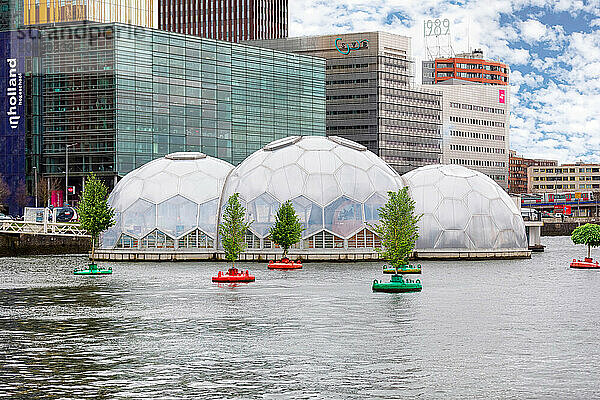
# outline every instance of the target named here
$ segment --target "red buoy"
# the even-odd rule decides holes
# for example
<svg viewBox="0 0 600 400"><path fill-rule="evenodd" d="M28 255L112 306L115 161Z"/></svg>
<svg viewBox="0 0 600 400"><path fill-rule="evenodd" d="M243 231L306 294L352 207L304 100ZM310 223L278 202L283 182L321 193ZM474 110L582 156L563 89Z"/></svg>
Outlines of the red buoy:
<svg viewBox="0 0 600 400"><path fill-rule="evenodd" d="M223 283L246 283L255 281L255 276L249 274L248 270L245 271L245 273L237 270L236 268L230 268L227 272L223 274L220 270L218 275L212 277L212 282Z"/></svg>
<svg viewBox="0 0 600 400"><path fill-rule="evenodd" d="M280 261L269 261L268 268L271 269L288 270L297 269L301 269L302 265L301 260L292 261L290 260L286 257L287 258L284 258Z"/></svg>
<svg viewBox="0 0 600 400"><path fill-rule="evenodd" d="M573 259L572 263L570 265L571 268L584 269L600 269L600 265L597 261L593 262L595 261L591 258L587 258L587 256L584 260L584 261Z"/></svg>

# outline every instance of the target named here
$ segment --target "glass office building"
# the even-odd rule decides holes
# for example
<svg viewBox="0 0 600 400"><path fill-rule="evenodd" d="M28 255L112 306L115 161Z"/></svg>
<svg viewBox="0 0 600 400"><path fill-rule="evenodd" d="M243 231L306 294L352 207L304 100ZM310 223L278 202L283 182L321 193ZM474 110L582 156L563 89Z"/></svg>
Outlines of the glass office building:
<svg viewBox="0 0 600 400"><path fill-rule="evenodd" d="M152 160L173 152L196 151L236 164L271 141L292 135L325 135L325 60L318 58L121 24L100 24L95 25L48 28L43 29L42 64L44 76L43 100L44 128L43 132L42 173L64 179L66 151L68 145L69 184L79 190L84 176L91 171L98 172L111 186L121 176Z"/></svg>

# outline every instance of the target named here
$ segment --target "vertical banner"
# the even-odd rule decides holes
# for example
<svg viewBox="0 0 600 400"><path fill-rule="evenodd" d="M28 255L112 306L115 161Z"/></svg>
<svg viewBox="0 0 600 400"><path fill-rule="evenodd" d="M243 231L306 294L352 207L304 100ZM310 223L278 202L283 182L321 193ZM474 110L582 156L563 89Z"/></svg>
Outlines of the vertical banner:
<svg viewBox="0 0 600 400"><path fill-rule="evenodd" d="M505 104L505 89L500 89L499 92L499 103Z"/></svg>
<svg viewBox="0 0 600 400"><path fill-rule="evenodd" d="M21 209L17 205L17 193L21 192L21 198L26 179L26 165L25 161L26 153L25 145L26 129L26 75L26 59L32 57L32 39L29 31L16 31L0 32L0 172L8 185L12 194L7 202L11 214L21 213Z"/></svg>

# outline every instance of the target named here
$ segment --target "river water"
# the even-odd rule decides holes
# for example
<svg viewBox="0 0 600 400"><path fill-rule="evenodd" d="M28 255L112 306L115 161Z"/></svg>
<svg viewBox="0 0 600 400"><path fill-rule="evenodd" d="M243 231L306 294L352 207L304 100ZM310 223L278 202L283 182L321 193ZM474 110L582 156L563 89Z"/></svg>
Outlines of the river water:
<svg viewBox="0 0 600 400"><path fill-rule="evenodd" d="M84 257L0 258L0 397L23 398L151 398L247 399L479 398L592 398L600 396L600 347L597 342L600 318L600 271L568 270L571 258L584 255L586 250L564 238L543 238L548 250L527 260L464 262L423 262L422 293L394 294L372 293L371 281L381 277L381 263L309 263L301 271L269 271L264 264L243 264L256 275L257 282L232 288L210 283L210 276L226 264L198 263L116 263L113 276L87 277L71 275L72 267L85 265Z"/></svg>

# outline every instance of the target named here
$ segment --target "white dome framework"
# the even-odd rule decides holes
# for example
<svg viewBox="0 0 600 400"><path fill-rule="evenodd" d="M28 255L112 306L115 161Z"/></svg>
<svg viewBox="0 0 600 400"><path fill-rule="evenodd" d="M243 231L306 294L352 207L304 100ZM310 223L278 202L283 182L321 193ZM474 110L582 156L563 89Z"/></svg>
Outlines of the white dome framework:
<svg viewBox="0 0 600 400"><path fill-rule="evenodd" d="M274 247L268 233L275 220L275 214L282 203L290 199L304 227L301 242L295 248L308 249L372 249L380 246L379 239L368 226L379 221L378 209L387 202L387 191L397 191L403 186L401 177L382 160L360 144L338 137L302 137L296 136L278 140L269 144L249 157L232 171L225 184L221 210L229 197L237 192L247 211L247 219L253 223L246 237L249 249L268 249Z"/></svg>
<svg viewBox="0 0 600 400"><path fill-rule="evenodd" d="M495 182L484 174L456 165L431 165L416 169L403 175L411 196L416 203L415 210L417 214L423 214L419 224L419 238L416 245L416 250L445 251L458 251L471 250L497 252L505 250L523 250L528 248L525 226L519 210L508 194Z"/></svg>
<svg viewBox="0 0 600 400"><path fill-rule="evenodd" d="M115 187L109 197L109 203L115 210L115 225L102 235L102 247L120 249L215 249L217 241L217 223L218 203L226 177L233 167L230 163L198 153L188 152L171 154L148 163L126 175Z"/></svg>

